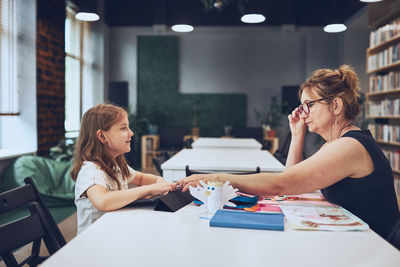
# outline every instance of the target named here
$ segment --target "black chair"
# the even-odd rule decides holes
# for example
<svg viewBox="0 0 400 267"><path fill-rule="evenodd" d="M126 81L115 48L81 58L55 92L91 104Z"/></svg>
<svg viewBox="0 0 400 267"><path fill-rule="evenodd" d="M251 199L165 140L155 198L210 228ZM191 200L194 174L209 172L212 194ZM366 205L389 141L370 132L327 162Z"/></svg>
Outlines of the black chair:
<svg viewBox="0 0 400 267"><path fill-rule="evenodd" d="M44 261L48 257L43 257L39 256L41 239L43 240L50 255L54 254L60 247L53 232L52 231L43 211L38 203L34 202L29 208L31 215L25 217L4 225L0 226L0 254L7 266L22 266L26 264L30 266L36 266ZM20 263L18 263L13 254L13 250L30 243L33 243L31 255ZM6 206L4 201L2 207ZM34 244L40 244L38 246Z"/></svg>
<svg viewBox="0 0 400 267"><path fill-rule="evenodd" d="M387 238L387 241L390 243L399 250L400 250L400 218L395 224L392 229Z"/></svg>
<svg viewBox="0 0 400 267"><path fill-rule="evenodd" d="M25 181L25 185L2 193L0 195L0 215L35 202L39 207L39 213L43 213L43 218L45 218L47 227L46 236L50 236L49 232L53 235L58 248L65 246L66 242L54 219L46 205L43 200L36 186L31 178L27 177L24 181ZM38 256L40 251L41 239L37 239L33 241L32 252L32 256L26 260L32 264L29 265L34 265L43 260L43 259ZM7 239L0 238L2 244L3 246L3 240ZM30 226L25 228L29 231L31 228ZM51 250L48 251L51 253Z"/></svg>
<svg viewBox="0 0 400 267"><path fill-rule="evenodd" d="M257 140L258 141L262 141L263 139L263 131L261 127L234 127L232 130L232 136L236 138L253 138Z"/></svg>
<svg viewBox="0 0 400 267"><path fill-rule="evenodd" d="M194 174L206 174L211 172L202 172L190 170L189 166L187 164L185 167L186 177ZM233 174L237 174L241 175L252 174L260 173L260 167L258 166L254 172L243 172L231 173Z"/></svg>
<svg viewBox="0 0 400 267"><path fill-rule="evenodd" d="M157 158L152 158L153 165L154 165L156 169L160 176L163 176L163 172L161 166L161 165Z"/></svg>
<svg viewBox="0 0 400 267"><path fill-rule="evenodd" d="M159 129L159 151L163 151L173 153L175 153L182 149L184 145L184 136L188 134L188 129L184 127L163 127Z"/></svg>

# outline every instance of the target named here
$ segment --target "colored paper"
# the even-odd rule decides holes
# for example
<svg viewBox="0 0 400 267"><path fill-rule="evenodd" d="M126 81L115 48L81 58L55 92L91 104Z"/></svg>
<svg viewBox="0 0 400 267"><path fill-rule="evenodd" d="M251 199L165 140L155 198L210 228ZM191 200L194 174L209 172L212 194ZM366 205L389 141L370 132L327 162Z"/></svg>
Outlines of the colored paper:
<svg viewBox="0 0 400 267"><path fill-rule="evenodd" d="M242 228L252 229L271 230L275 230L284 231L284 217L282 213L258 213L241 211L227 210L217 210L213 217L211 218L210 223L210 227L219 227Z"/></svg>

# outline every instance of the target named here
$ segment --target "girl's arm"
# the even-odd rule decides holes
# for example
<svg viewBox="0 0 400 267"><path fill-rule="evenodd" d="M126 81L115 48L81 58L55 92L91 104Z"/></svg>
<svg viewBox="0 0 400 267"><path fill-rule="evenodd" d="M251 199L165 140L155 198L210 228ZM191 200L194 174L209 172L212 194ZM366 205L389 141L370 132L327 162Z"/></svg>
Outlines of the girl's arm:
<svg viewBox="0 0 400 267"><path fill-rule="evenodd" d="M118 209L123 207L135 200L142 198L149 195L160 195L169 191L172 191L175 187L174 183L164 182L160 182L152 184L124 190L108 191L104 186L100 185L94 185L89 188L86 192L88 197L95 208L101 211L110 211Z"/></svg>
<svg viewBox="0 0 400 267"><path fill-rule="evenodd" d="M365 148L356 140L352 138L340 138L324 146L312 156L305 160L287 169L281 173L265 173L246 175L214 174L204 175L193 175L178 182L185 192L189 186L196 186L199 180L212 181L230 181L233 187L238 188L241 192L259 195L270 195L299 194L313 191L324 188L337 182L346 177L359 178L364 177L371 173L374 168L372 160Z"/></svg>
<svg viewBox="0 0 400 267"><path fill-rule="evenodd" d="M143 173L138 171L135 171L136 174L134 179L133 179L131 183L136 185L139 186L147 185L152 184L159 182L165 182L165 180L163 177L147 173Z"/></svg>

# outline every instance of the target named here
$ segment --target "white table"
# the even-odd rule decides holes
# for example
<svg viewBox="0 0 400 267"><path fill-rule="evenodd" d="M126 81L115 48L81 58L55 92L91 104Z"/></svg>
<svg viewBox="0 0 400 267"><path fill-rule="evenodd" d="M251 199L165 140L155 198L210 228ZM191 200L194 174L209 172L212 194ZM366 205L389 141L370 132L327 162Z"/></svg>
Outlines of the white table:
<svg viewBox="0 0 400 267"><path fill-rule="evenodd" d="M185 168L187 164L191 170L217 172L247 172L256 171L256 167L260 167L261 172L280 172L284 170L284 166L266 150L244 149L211 149L184 149L162 164L163 176L167 181L177 181L185 177L186 177Z"/></svg>
<svg viewBox="0 0 400 267"><path fill-rule="evenodd" d="M240 267L249 266L271 266L288 267L298 266L335 267L354 266L371 267L382 266L389 267L400 266L400 252L371 230L364 232L341 232L295 231L286 226L284 231L274 231L209 227L209 221L198 217L208 215L198 207L191 204L174 213L160 212L136 208L127 209L108 213L103 216L85 231L76 237L40 266L47 267L112 266L171 266L175 267L236 266Z"/></svg>
<svg viewBox="0 0 400 267"><path fill-rule="evenodd" d="M216 148L237 149L252 149L261 150L262 146L262 144L252 138L205 138L201 137L192 143L192 148L195 149L203 149Z"/></svg>

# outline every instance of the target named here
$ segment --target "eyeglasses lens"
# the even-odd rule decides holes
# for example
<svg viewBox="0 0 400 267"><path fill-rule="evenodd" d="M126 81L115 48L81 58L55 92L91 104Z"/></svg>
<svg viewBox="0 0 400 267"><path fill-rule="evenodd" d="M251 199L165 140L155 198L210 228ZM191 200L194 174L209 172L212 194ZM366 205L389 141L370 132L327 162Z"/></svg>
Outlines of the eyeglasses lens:
<svg viewBox="0 0 400 267"><path fill-rule="evenodd" d="M305 103L301 105L301 110L305 112L307 114L309 114L310 111L309 106Z"/></svg>

